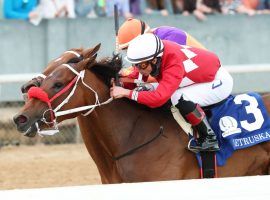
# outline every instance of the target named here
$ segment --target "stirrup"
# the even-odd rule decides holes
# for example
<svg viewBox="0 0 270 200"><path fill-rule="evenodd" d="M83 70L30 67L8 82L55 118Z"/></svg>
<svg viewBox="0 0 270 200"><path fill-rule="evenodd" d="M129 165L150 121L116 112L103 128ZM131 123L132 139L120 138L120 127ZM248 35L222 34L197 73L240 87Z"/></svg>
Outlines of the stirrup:
<svg viewBox="0 0 270 200"><path fill-rule="evenodd" d="M218 142L211 144L213 145L208 145L210 146L203 148L205 147L203 147L194 140L194 138L193 138L189 140L188 147L187 146L188 150L189 150L195 153L198 153L202 151L219 151L220 149L218 143ZM193 141L196 142L196 145L190 143Z"/></svg>
<svg viewBox="0 0 270 200"><path fill-rule="evenodd" d="M188 150L196 154L200 152L197 148L194 148L192 147L196 147L190 143L195 142L196 143L195 139L193 138L192 137L189 141L187 148Z"/></svg>

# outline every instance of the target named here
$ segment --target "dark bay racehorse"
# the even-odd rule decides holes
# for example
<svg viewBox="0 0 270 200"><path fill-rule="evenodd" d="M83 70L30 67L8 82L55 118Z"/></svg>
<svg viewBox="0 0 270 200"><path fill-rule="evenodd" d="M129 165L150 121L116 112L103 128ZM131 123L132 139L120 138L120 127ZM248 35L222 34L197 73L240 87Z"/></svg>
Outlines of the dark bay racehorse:
<svg viewBox="0 0 270 200"><path fill-rule="evenodd" d="M118 99L104 105L97 106L93 112L86 116L82 116L86 111L61 116L57 118L58 123L68 118L77 117L84 142L91 156L95 162L101 176L102 183L113 183L168 180L183 179L200 178L200 175L195 155L186 149L188 138L183 131L175 121L170 113L163 112L158 109L151 109L125 99ZM80 61L82 62L68 65L78 72L85 70L83 81L79 81L76 89L69 100L60 110L66 110L77 107L89 105L97 105L96 97L94 91L97 92L100 104L110 99L109 92L109 84L110 80L117 72L122 62L118 59L113 59L100 62L95 61L95 55L91 54L93 56ZM226 166L218 168L219 177L258 175L270 174L270 142L257 145L250 148L236 151L231 158L228 159ZM14 118L18 130L24 132L38 120L42 118L43 114L48 108L48 104L42 101L36 96L29 91L34 98L31 98ZM65 65L60 65L42 82L40 88L36 90L46 96L46 92L50 98L60 91L73 80L77 75ZM160 126L164 126L164 133L148 144L130 154L118 159L117 157L149 141L155 137L159 131ZM51 103L53 109L61 103L68 95L72 89L72 87ZM270 94L264 97L264 103L270 113ZM48 120L53 117L49 115ZM91 91L86 85L91 87Z"/></svg>

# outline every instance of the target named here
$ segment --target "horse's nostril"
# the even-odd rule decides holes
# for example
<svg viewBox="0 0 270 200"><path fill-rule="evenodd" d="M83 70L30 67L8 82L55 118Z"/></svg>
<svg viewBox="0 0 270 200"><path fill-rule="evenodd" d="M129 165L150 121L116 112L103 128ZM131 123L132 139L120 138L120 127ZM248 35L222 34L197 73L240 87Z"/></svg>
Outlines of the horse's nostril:
<svg viewBox="0 0 270 200"><path fill-rule="evenodd" d="M28 119L27 118L27 117L23 115L19 115L14 121L18 124L22 124L26 123Z"/></svg>
<svg viewBox="0 0 270 200"><path fill-rule="evenodd" d="M36 85L32 84L30 85L25 88L26 92L28 92L28 90L32 87L36 87L34 86Z"/></svg>
<svg viewBox="0 0 270 200"><path fill-rule="evenodd" d="M30 88L33 87L39 87L39 83L37 82L33 83L28 83L22 86L21 88L21 92L23 93L27 93Z"/></svg>
<svg viewBox="0 0 270 200"><path fill-rule="evenodd" d="M24 93L27 93L30 88L36 86L32 84L27 86L24 88Z"/></svg>

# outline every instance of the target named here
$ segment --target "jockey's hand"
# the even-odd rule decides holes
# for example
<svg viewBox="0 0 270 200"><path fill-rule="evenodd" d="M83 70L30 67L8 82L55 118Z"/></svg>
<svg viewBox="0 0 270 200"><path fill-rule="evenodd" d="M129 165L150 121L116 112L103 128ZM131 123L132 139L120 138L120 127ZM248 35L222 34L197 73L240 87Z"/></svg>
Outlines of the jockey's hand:
<svg viewBox="0 0 270 200"><path fill-rule="evenodd" d="M113 79L112 82L112 87L110 89L110 96L114 98L115 99L119 98L128 97L130 92L130 90L124 88L119 86L115 86L115 83Z"/></svg>

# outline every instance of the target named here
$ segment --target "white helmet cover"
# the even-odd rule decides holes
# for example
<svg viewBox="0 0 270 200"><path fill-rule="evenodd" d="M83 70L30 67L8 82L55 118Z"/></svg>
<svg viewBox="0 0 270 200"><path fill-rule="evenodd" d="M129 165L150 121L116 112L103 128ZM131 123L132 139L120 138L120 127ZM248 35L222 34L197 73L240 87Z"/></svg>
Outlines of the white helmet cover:
<svg viewBox="0 0 270 200"><path fill-rule="evenodd" d="M136 38L131 41L127 50L127 55L125 58L127 61L133 64L139 63L150 60L154 59L156 57L161 57L163 54L164 49L164 45L162 41L155 35L151 33L145 33L145 34L137 36Z"/></svg>

